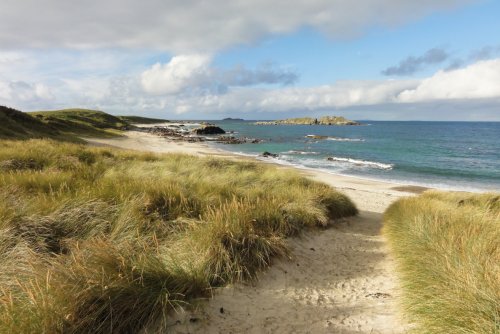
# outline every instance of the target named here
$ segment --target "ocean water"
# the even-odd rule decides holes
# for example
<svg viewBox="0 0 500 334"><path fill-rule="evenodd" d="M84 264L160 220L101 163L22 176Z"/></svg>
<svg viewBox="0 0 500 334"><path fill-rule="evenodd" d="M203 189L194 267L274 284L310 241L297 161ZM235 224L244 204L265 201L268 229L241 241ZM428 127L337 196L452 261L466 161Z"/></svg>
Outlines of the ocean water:
<svg viewBox="0 0 500 334"><path fill-rule="evenodd" d="M384 180L404 184L410 184L457 190L478 191L491 190L500 192L500 122L404 122L362 121L362 126L281 125L277 126L253 125L254 121L212 121L227 131L234 131L235 135L263 139L264 143L235 145L215 144L218 148L246 155L258 156L265 151L279 154L279 158L273 159L279 163L291 165L303 168L316 168L333 173L370 179ZM326 139L311 138L311 135L328 136Z"/></svg>

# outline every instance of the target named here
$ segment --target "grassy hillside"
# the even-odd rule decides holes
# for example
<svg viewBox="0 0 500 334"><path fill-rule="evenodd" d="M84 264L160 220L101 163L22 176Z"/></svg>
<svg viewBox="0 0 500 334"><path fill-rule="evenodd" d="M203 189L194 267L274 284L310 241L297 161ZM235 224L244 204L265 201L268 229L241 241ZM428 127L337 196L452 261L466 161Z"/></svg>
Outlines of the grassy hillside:
<svg viewBox="0 0 500 334"><path fill-rule="evenodd" d="M118 116L118 118L130 124L149 124L162 123L169 122L168 120L152 118L141 117L137 116Z"/></svg>
<svg viewBox="0 0 500 334"><path fill-rule="evenodd" d="M19 139L38 138L48 137L49 138L54 138L60 135L59 131L55 128L30 115L14 109L2 106L0 106L0 139L13 138Z"/></svg>
<svg viewBox="0 0 500 334"><path fill-rule="evenodd" d="M100 111L81 109L68 109L52 111L45 111L25 113L8 107L0 106L0 139L18 139L41 138L47 138L70 141L80 141L78 137L92 136L97 137L107 137L120 135L120 131L133 128L132 124L137 123L150 124L162 122L167 122L166 120L156 119L134 116L114 116Z"/></svg>
<svg viewBox="0 0 500 334"><path fill-rule="evenodd" d="M285 256L288 252L286 238L306 229L326 226L330 219L356 214L356 209L349 199L326 185L309 180L293 172L260 163L188 156L143 154L46 140L0 141L0 269L0 333L150 333L160 328L167 332L168 311L175 307L184 306L194 299L210 295L211 288L236 281L252 279L258 271L267 267L275 256Z"/></svg>
<svg viewBox="0 0 500 334"><path fill-rule="evenodd" d="M104 112L79 109L71 109L56 111L26 113L6 107L0 106L0 139L18 139L41 138L48 138L69 141L80 141L78 136L94 136L99 137L116 136L120 134L120 130L126 129L129 125L128 123Z"/></svg>
<svg viewBox="0 0 500 334"><path fill-rule="evenodd" d="M115 135L118 133L112 130L123 130L128 128L130 123L117 117L100 111L81 109L63 109L65 110L32 112L31 115L41 120L48 125L53 127L64 133L68 133L80 135L86 135L90 136L95 135Z"/></svg>
<svg viewBox="0 0 500 334"><path fill-rule="evenodd" d="M500 333L500 194L486 194L476 195L461 193L428 192L418 197L403 199L395 203L386 211L384 219L385 223L384 231L398 260L405 294L405 307L409 316L417 325L415 333Z"/></svg>

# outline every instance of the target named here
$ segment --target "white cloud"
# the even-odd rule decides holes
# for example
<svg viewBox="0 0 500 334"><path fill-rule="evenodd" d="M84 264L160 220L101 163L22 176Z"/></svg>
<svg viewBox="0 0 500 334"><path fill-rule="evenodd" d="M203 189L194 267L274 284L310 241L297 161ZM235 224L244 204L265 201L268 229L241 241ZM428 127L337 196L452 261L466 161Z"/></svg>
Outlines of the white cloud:
<svg viewBox="0 0 500 334"><path fill-rule="evenodd" d="M480 61L464 68L450 71L440 71L431 77L423 80L418 86L412 89L406 90L399 95L397 100L401 102L421 102L437 100L464 99L475 99L500 97L500 59L493 59L495 60Z"/></svg>
<svg viewBox="0 0 500 334"><path fill-rule="evenodd" d="M330 85L303 87L228 86L228 90L223 92L200 89L183 93L183 89L194 83L204 86L204 79L197 82L198 73L216 73L206 61L186 61L173 61L184 70L171 68L173 62L152 67L149 71L157 68L158 72L152 80L159 80L163 95L145 93L141 76L101 77L81 79L67 79L49 88L27 83L12 84L0 81L0 104L8 104L25 110L41 109L40 105L32 101L48 103L55 107L89 107L117 113L129 113L171 117L209 118L224 114L248 117L270 118L282 113L301 115L309 113L340 113L366 119L470 119L475 115L480 115L476 119L500 120L498 109L500 101L500 59L478 62L465 68L445 72L441 71L425 79L400 80L340 81ZM46 92L58 92L52 100L47 100ZM174 83L163 83L164 78L171 78ZM164 94L169 91L177 94Z"/></svg>
<svg viewBox="0 0 500 334"><path fill-rule="evenodd" d="M452 116L451 110L456 110L458 105L475 106L489 112L497 110L500 97L500 59L477 62L465 68L451 71L440 71L428 78L416 80L341 81L331 85L311 87L288 87L272 89L250 87L234 87L224 94L205 93L199 95L179 96L168 98L158 96L158 101L162 101L163 108L180 113L187 113L195 111L200 115L230 113L236 111L241 115L256 113L313 112L339 110L365 110L365 118L370 118L385 111L420 110L442 110L448 108L448 114ZM431 114L427 116L439 120L440 114ZM369 114L366 110L374 110L374 115ZM153 101L149 106L154 108L155 104ZM385 117L395 117L385 113ZM411 116L418 118L418 113ZM497 111L496 120L500 117ZM473 108L466 111L471 113ZM491 119L496 116L487 116Z"/></svg>
<svg viewBox="0 0 500 334"><path fill-rule="evenodd" d="M344 38L358 34L372 26L391 26L411 21L431 12L453 8L470 0L316 0L312 1L296 0L238 0L234 1L218 0L205 1L201 0L186 1L182 0L106 0L69 1L51 0L3 0L0 5L0 44L5 48L30 47L81 47L85 48L132 47L145 47L166 50L175 54L214 51L237 44L253 42L266 35L290 33L302 27L314 27L334 38Z"/></svg>
<svg viewBox="0 0 500 334"><path fill-rule="evenodd" d="M286 85L294 83L299 76L295 72L289 69L277 67L271 63L266 63L261 65L255 69L248 69L241 65L236 66L230 69L214 68L211 63L213 57L206 55L197 54L193 55L182 55L173 57L169 62L164 64L156 63L152 67L141 74L141 83L145 92L156 95L185 93L196 94L203 94L207 92L214 93L226 93L230 87L239 86L249 86L263 84L277 84Z"/></svg>
<svg viewBox="0 0 500 334"><path fill-rule="evenodd" d="M147 93L156 94L173 94L178 93L190 85L195 85L209 75L209 65L212 57L205 55L182 55L173 57L169 63L163 64L157 63L150 69L143 72L141 76L141 82L144 89Z"/></svg>
<svg viewBox="0 0 500 334"><path fill-rule="evenodd" d="M50 88L42 83L30 83L22 81L0 81L0 105L11 105L15 106L20 105L32 107L34 105L38 105L42 106L46 105L54 100L54 96Z"/></svg>

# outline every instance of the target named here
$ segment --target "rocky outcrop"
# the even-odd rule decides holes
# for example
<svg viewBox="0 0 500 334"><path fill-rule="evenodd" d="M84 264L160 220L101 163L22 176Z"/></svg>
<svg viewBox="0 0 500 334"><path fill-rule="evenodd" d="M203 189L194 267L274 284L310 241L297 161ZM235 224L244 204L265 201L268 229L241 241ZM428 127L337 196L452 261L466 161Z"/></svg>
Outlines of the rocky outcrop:
<svg viewBox="0 0 500 334"><path fill-rule="evenodd" d="M262 156L267 158L268 157L276 158L280 155L272 153L267 151L266 151L262 153Z"/></svg>
<svg viewBox="0 0 500 334"><path fill-rule="evenodd" d="M269 121L257 122L253 124L257 125L361 125L360 123L355 121L349 120L341 116L325 116L320 118L312 118L308 117L300 118L293 118L281 120Z"/></svg>
<svg viewBox="0 0 500 334"><path fill-rule="evenodd" d="M239 137L231 135L205 136L207 135L216 134L215 131L222 131L223 134L227 133L224 130L211 124L191 131L185 129L183 124L178 125L158 126L148 128L146 127L138 128L137 131L143 131L166 138L170 140L189 142L203 142L208 141L226 144L237 144L250 143L254 144L261 143L263 140L257 138ZM210 129L206 131L196 131L199 130L204 130L208 128ZM216 128L220 130L214 130L209 128Z"/></svg>
<svg viewBox="0 0 500 334"><path fill-rule="evenodd" d="M263 142L263 140L254 138L243 137L225 136L218 136L215 141L219 143L228 144L239 144L250 143L255 144Z"/></svg>
<svg viewBox="0 0 500 334"><path fill-rule="evenodd" d="M198 135L210 135L225 134L226 132L221 128L217 126L213 125L206 125L204 126L193 130L194 133Z"/></svg>

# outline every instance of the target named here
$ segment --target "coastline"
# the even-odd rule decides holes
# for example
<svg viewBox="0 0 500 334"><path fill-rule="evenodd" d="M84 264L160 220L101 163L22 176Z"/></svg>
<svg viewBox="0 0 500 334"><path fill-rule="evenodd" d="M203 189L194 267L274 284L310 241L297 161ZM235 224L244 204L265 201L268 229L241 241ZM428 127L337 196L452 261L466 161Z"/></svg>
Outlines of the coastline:
<svg viewBox="0 0 500 334"><path fill-rule="evenodd" d="M83 138L91 145L102 145L125 149L158 153L177 153L190 154L198 156L215 156L234 159L247 159L275 165L280 168L290 168L315 180L323 182L344 192L352 199L361 211L369 211L383 213L386 207L399 198L420 193L430 188L407 184L389 182L331 173L326 171L281 164L271 159L258 159L252 156L242 155L213 147L204 142L198 143L193 143L172 141L152 134L138 131L127 131L122 138Z"/></svg>
<svg viewBox="0 0 500 334"><path fill-rule="evenodd" d="M363 333L405 333L411 325L406 322L400 312L400 293L399 282L395 272L395 263L387 247L387 241L381 233L382 223L382 214L391 203L404 196L412 196L426 188L407 187L392 183L361 179L323 172L294 168L299 173L310 178L327 184L348 195L361 212L358 216L337 221L329 228L322 231L309 231L297 238L287 240L292 251L289 258L276 260L268 270L260 274L258 281L231 285L215 290L211 299L202 301L192 308L176 311L168 330L174 333L219 333L223 332L244 333L278 333L303 332L326 333L336 332ZM253 159L217 149L203 143L173 142L151 134L131 131L123 138L99 139L85 139L92 145L106 145L119 148L160 153L183 153L201 156L215 156L233 159ZM293 168L269 161L265 162L274 164L279 168Z"/></svg>

